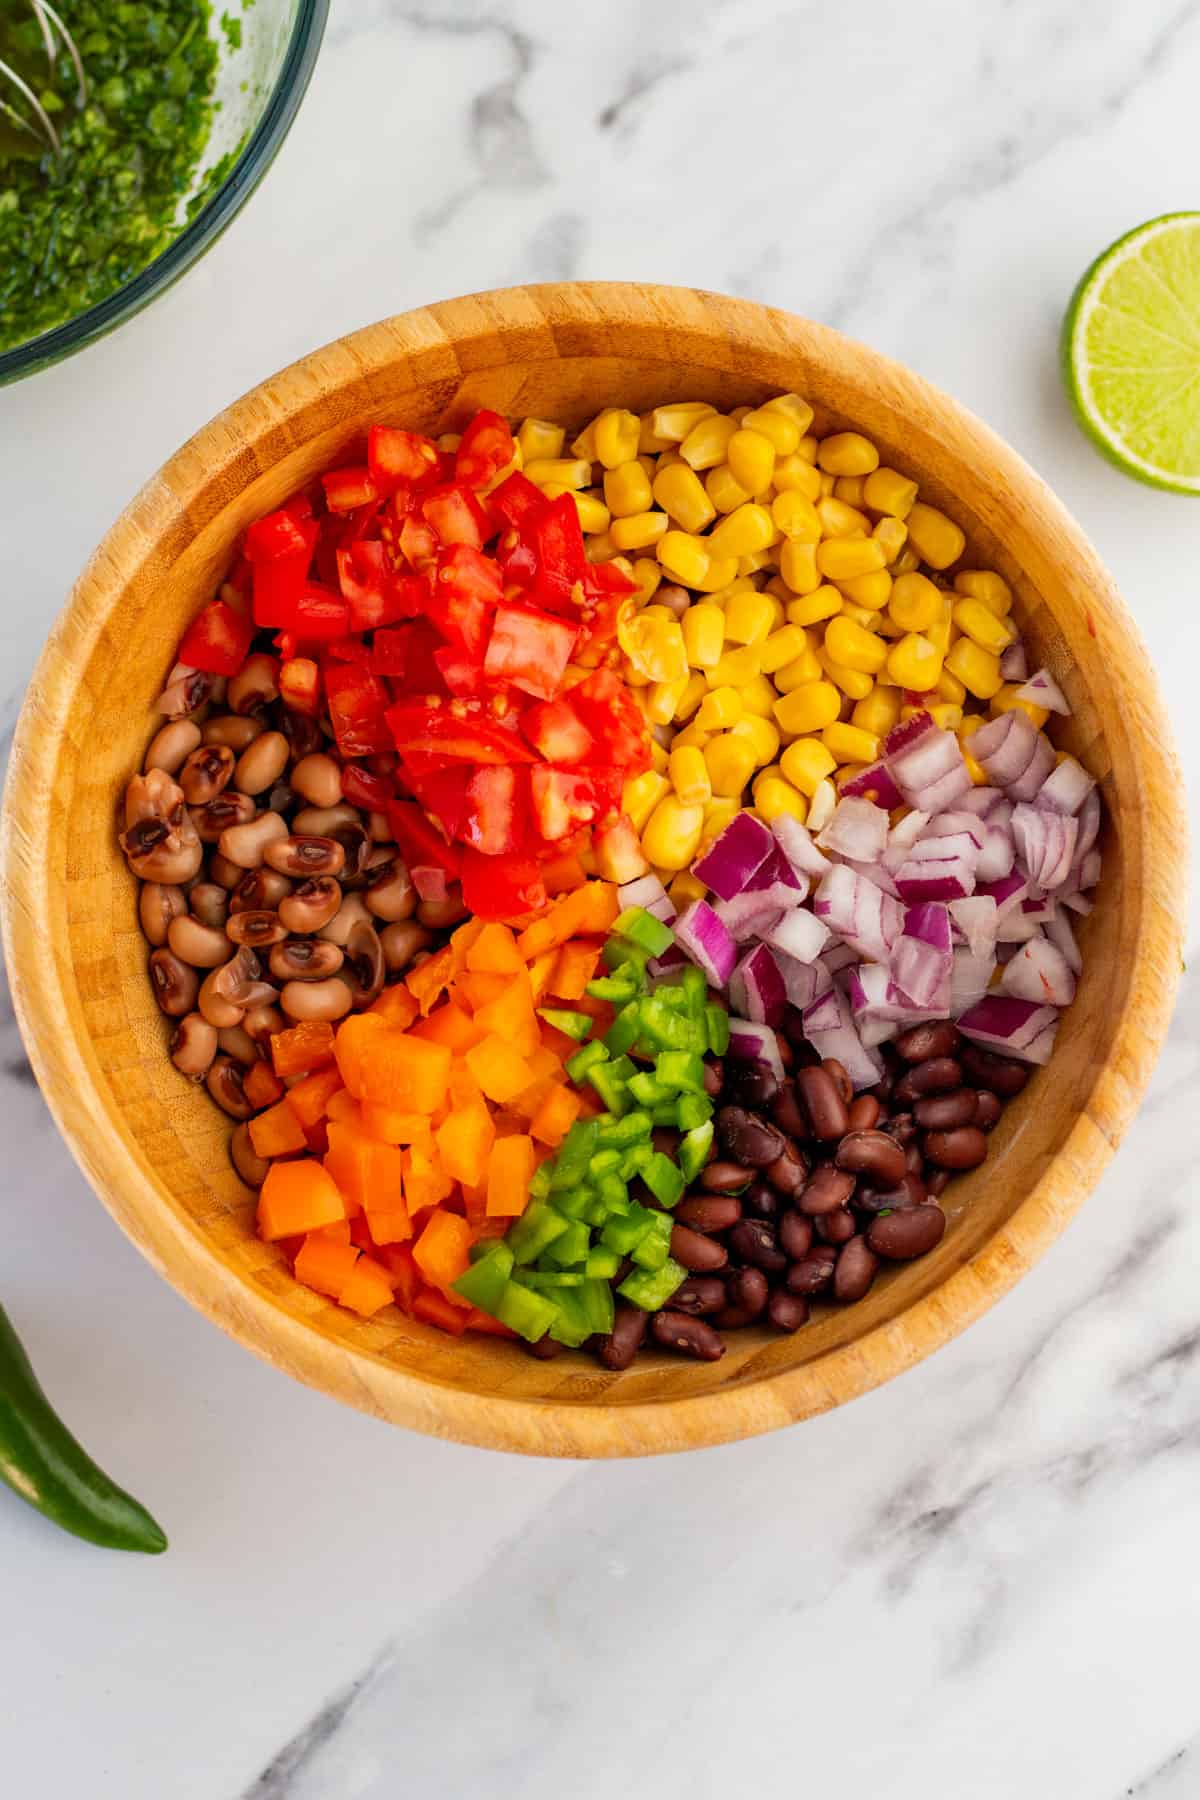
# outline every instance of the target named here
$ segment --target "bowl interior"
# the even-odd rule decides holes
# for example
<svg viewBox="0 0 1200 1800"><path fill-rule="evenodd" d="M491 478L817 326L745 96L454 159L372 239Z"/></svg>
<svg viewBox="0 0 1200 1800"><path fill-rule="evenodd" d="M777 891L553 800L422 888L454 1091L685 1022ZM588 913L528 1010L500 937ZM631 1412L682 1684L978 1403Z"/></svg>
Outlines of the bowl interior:
<svg viewBox="0 0 1200 1800"><path fill-rule="evenodd" d="M12 959L17 996L39 1074L80 1159L115 1216L186 1294L254 1348L351 1402L411 1424L506 1447L581 1455L657 1449L736 1436L821 1409L907 1365L979 1313L1027 1267L1085 1194L1136 1101L1166 1016L1174 880L1167 817L1148 792L1145 733L1153 731L1154 683L1119 602L1087 546L1037 479L986 430L911 375L818 327L711 298L664 290L547 289L453 303L367 330L271 380L194 439L144 492L96 555L50 645L26 709L9 803ZM604 403L642 409L673 397L751 404L782 388L800 391L818 407L818 429L855 425L968 531L968 565L996 568L1014 585L1022 630L1062 684L1075 713L1060 738L1100 781L1105 802L1104 873L1094 912L1079 927L1085 971L1051 1065L1005 1113L986 1165L948 1190L949 1231L933 1255L889 1271L858 1306L823 1310L794 1338L735 1332L722 1362L701 1366L651 1354L617 1377L578 1354L543 1363L496 1339L451 1339L392 1310L362 1322L293 1282L281 1255L254 1236L254 1199L228 1165L225 1118L172 1070L148 982L133 881L115 844L115 805L155 726L151 709L184 624L210 595L240 528L348 450L369 423L388 420L435 433L458 426L479 404L580 424Z"/></svg>

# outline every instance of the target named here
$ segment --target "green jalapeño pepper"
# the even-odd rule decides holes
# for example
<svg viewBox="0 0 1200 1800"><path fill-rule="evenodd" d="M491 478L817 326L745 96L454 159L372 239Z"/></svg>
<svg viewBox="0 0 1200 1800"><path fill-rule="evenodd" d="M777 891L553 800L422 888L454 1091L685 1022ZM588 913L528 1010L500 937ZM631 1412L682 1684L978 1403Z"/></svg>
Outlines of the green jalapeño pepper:
<svg viewBox="0 0 1200 1800"><path fill-rule="evenodd" d="M149 1513L96 1466L52 1409L37 1380L27 1356L6 1314L0 1307L0 1476L19 1496L65 1530L100 1546L155 1554L167 1549L167 1537Z"/></svg>

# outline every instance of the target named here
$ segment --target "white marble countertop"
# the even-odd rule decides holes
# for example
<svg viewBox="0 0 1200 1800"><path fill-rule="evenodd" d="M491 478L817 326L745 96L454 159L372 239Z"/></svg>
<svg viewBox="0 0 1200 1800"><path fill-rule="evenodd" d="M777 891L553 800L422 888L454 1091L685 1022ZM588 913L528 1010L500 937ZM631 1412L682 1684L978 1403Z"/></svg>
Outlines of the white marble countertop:
<svg viewBox="0 0 1200 1800"><path fill-rule="evenodd" d="M923 1366L838 1413L760 1441L658 1462L582 1467L491 1455L390 1430L295 1385L220 1336L154 1275L99 1207L56 1136L8 1018L0 1042L0 1116L5 1134L3 1296L60 1408L170 1528L165 1560L122 1559L79 1546L0 1493L0 1691L7 1792L34 1800L373 1800L389 1794L704 1800L816 1783L853 1800L1177 1800L1200 1792L1200 1701L1195 1680L1200 1399L1199 988L1193 974L1148 1103L1099 1191L1037 1269L979 1325ZM918 368L978 411L1049 477L1112 566L1157 660L1187 764L1200 765L1197 508L1124 481L1074 431L1055 375L1055 329L1073 282L1097 250L1135 222L1193 204L1200 4L913 0L906 7L843 7L826 0L608 0L603 8L518 0L336 0L323 56L298 124L259 194L202 266L139 321L70 363L0 395L0 727L9 732L43 635L86 554L142 480L202 421L268 372L348 328L435 297L532 278L634 277L691 283L763 299L838 325Z"/></svg>

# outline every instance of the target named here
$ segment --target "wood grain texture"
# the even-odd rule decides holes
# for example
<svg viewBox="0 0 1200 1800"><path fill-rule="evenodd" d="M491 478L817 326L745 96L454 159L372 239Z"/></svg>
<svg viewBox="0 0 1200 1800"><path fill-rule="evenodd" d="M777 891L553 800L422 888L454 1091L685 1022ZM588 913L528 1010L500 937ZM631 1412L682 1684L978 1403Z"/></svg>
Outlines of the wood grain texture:
<svg viewBox="0 0 1200 1800"><path fill-rule="evenodd" d="M847 1400L906 1368L974 1320L1018 1279L1066 1224L1098 1177L1139 1101L1165 1033L1182 955L1185 829L1181 782L1153 674L1131 619L1088 542L1039 478L982 424L910 372L829 330L777 311L694 290L600 283L538 286L467 297L387 320L321 350L265 382L199 432L140 493L91 559L55 628L30 686L14 746L3 825L5 943L19 1020L44 1093L82 1168L113 1215L163 1275L231 1335L298 1378L378 1417L465 1442L531 1453L585 1457L655 1453L715 1443L779 1427ZM1100 780L1107 811L1100 899L1081 930L1085 971L1052 1064L1005 1114L986 1166L949 1189L950 1228L935 1254L889 1273L857 1307L826 1311L794 1338L734 1333L721 1363L699 1366L650 1355L620 1376L577 1356L543 1364L496 1340L453 1340L389 1310L362 1322L293 1282L280 1254L253 1235L253 1198L228 1166L225 1118L170 1067L135 913L135 885L114 842L115 805L153 730L151 709L184 624L210 595L239 529L329 464L373 421L437 432L459 426L477 405L581 423L601 406L699 397L728 407L784 389L800 391L818 407L818 429L855 425L968 531L968 564L997 567L1015 587L1022 626L1076 709L1064 739Z"/></svg>

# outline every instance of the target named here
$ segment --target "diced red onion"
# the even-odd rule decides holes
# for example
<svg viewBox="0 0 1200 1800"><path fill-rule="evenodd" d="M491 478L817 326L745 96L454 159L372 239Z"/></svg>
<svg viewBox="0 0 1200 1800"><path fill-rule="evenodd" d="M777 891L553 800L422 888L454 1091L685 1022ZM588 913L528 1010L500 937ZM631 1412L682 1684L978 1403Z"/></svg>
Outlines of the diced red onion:
<svg viewBox="0 0 1200 1800"><path fill-rule="evenodd" d="M647 965L648 974L653 978L668 974L690 964L691 960L676 942L666 948L660 956L650 959Z"/></svg>
<svg viewBox="0 0 1200 1800"><path fill-rule="evenodd" d="M1096 885L1099 880L1101 871L1101 855L1098 849L1093 849L1088 851L1079 867L1078 878L1080 890L1086 890Z"/></svg>
<svg viewBox="0 0 1200 1800"><path fill-rule="evenodd" d="M959 859L973 868L977 860L980 848L979 840L973 832L960 831L938 836L925 835L910 851L908 861L912 863L935 862Z"/></svg>
<svg viewBox="0 0 1200 1800"><path fill-rule="evenodd" d="M1039 734L1027 715L1017 709L1002 714L979 729L970 740L972 755L988 775L992 785L1006 789L1024 773L1033 757Z"/></svg>
<svg viewBox="0 0 1200 1800"><path fill-rule="evenodd" d="M1044 929L1049 940L1058 948L1072 973L1078 977L1082 970L1082 957L1075 939L1070 921L1064 914L1061 907L1056 907L1054 914L1045 924Z"/></svg>
<svg viewBox="0 0 1200 1800"><path fill-rule="evenodd" d="M782 908L770 890L760 892L749 891L728 901L718 901L712 910L735 941L741 943L762 937L780 915Z"/></svg>
<svg viewBox="0 0 1200 1800"><path fill-rule="evenodd" d="M754 874L774 848L774 839L766 825L746 811L740 811L718 836L706 852L693 866L693 873L724 901L745 890Z"/></svg>
<svg viewBox="0 0 1200 1800"><path fill-rule="evenodd" d="M822 1059L833 1058L842 1063L856 1091L874 1086L882 1077L883 1065L875 1051L864 1046L854 1026L846 1000L836 988L805 1011L803 1021L804 1035Z"/></svg>
<svg viewBox="0 0 1200 1800"><path fill-rule="evenodd" d="M730 1016L730 1036L727 1055L736 1061L759 1061L771 1068L779 1080L783 1081L785 1071L774 1029L763 1024Z"/></svg>
<svg viewBox="0 0 1200 1800"><path fill-rule="evenodd" d="M449 880L445 870L435 865L414 865L409 871L414 886L421 900L435 902L447 900L449 888Z"/></svg>
<svg viewBox="0 0 1200 1800"><path fill-rule="evenodd" d="M618 899L622 910L632 907L639 907L666 923L670 923L676 916L677 908L659 878L652 873L648 873L618 887Z"/></svg>
<svg viewBox="0 0 1200 1800"><path fill-rule="evenodd" d="M976 866L977 886L980 881L995 881L1008 875L1013 868L1016 852L1009 824L993 827L990 823L985 827L984 840Z"/></svg>
<svg viewBox="0 0 1200 1800"><path fill-rule="evenodd" d="M739 1014L752 1022L777 1026L782 1020L787 1000L783 977L769 948L764 944L759 944L738 963L729 980L730 1003L737 1008Z"/></svg>
<svg viewBox="0 0 1200 1800"><path fill-rule="evenodd" d="M711 906L705 900L697 900L687 907L673 926L677 945L701 968L710 984L717 988L725 988L737 962L737 948L731 936Z"/></svg>
<svg viewBox="0 0 1200 1800"><path fill-rule="evenodd" d="M1002 994L989 994L959 1018L959 1029L969 1038L1003 1054L1022 1058L1025 1047L1032 1044L1045 1029L1057 1020L1057 1010L1053 1007Z"/></svg>
<svg viewBox="0 0 1200 1800"><path fill-rule="evenodd" d="M896 884L902 899L908 904L924 901L951 901L971 896L975 887L974 866L960 857L940 860L910 861L901 868L896 877Z"/></svg>
<svg viewBox="0 0 1200 1800"><path fill-rule="evenodd" d="M987 826L974 814L958 809L951 809L941 812L931 820L921 835L921 843L927 843L933 840L962 835L968 836L977 850L981 848Z"/></svg>
<svg viewBox="0 0 1200 1800"><path fill-rule="evenodd" d="M746 892L759 891L773 887L781 887L793 890L792 896L785 904L799 903L805 898L812 883L808 874L797 873L776 843L747 885Z"/></svg>
<svg viewBox="0 0 1200 1800"><path fill-rule="evenodd" d="M950 902L948 908L951 919L962 932L972 957L981 959L992 955L995 947L998 918L996 902L993 898L978 893L972 897Z"/></svg>
<svg viewBox="0 0 1200 1800"><path fill-rule="evenodd" d="M800 907L781 915L764 934L764 942L801 963L812 963L828 943L830 933L829 927L813 913Z"/></svg>
<svg viewBox="0 0 1200 1800"><path fill-rule="evenodd" d="M888 813L872 801L851 796L840 799L832 817L817 839L818 847L825 853L832 853L856 862L871 863L881 858L887 843L889 828Z"/></svg>
<svg viewBox="0 0 1200 1800"><path fill-rule="evenodd" d="M1028 677L1028 661L1026 649L1022 641L1018 639L1003 650L1000 655L1000 674L1005 682L1022 682Z"/></svg>
<svg viewBox="0 0 1200 1800"><path fill-rule="evenodd" d="M1020 903L1029 895L1029 883L1027 877L1016 869L1002 878L978 882L977 893L989 897L995 902L1000 917L1019 907Z"/></svg>
<svg viewBox="0 0 1200 1800"><path fill-rule="evenodd" d="M788 863L797 874L819 880L830 868L829 860L817 849L807 828L789 814L781 814L772 824L771 828L779 847Z"/></svg>
<svg viewBox="0 0 1200 1800"><path fill-rule="evenodd" d="M996 964L994 955L974 955L970 949L959 948L954 951L950 985L949 1013L952 1018L959 1018L987 994Z"/></svg>
<svg viewBox="0 0 1200 1800"><path fill-rule="evenodd" d="M1095 786L1094 780L1073 757L1065 756L1051 772L1037 794L1037 804L1070 815L1078 814L1085 801Z"/></svg>
<svg viewBox="0 0 1200 1800"><path fill-rule="evenodd" d="M960 757L960 766L949 769L936 781L919 790L918 798L923 808L935 813L957 805L959 801L971 788L971 779L965 764ZM947 733L951 739L957 746L957 740Z"/></svg>
<svg viewBox="0 0 1200 1800"><path fill-rule="evenodd" d="M951 804L956 796L969 790L971 783L957 738L950 732L940 730L927 711L922 711L892 729L884 740L885 757L897 787L909 804L931 813Z"/></svg>
<svg viewBox="0 0 1200 1800"><path fill-rule="evenodd" d="M1029 701L1042 708L1065 717L1071 717L1071 709L1059 685L1045 668L1041 668L1019 688L1017 698Z"/></svg>
<svg viewBox="0 0 1200 1800"><path fill-rule="evenodd" d="M1061 904L1069 908L1081 916L1085 916L1093 910L1094 902L1088 895L1081 892L1064 892L1061 896Z"/></svg>
<svg viewBox="0 0 1200 1800"><path fill-rule="evenodd" d="M1098 837L1101 820L1101 802L1098 788L1093 788L1085 800L1078 814L1079 827L1074 860L1080 864L1091 850Z"/></svg>
<svg viewBox="0 0 1200 1800"><path fill-rule="evenodd" d="M969 813L991 822L992 815L1001 806L1005 804L1004 796L1001 789L989 786L977 787L972 786L971 792L955 803L957 812Z"/></svg>
<svg viewBox="0 0 1200 1800"><path fill-rule="evenodd" d="M930 1016L927 1011L914 1005L896 986L885 964L864 964L847 970L846 990L856 1028L864 1048L871 1049L911 1025L922 1022Z"/></svg>
<svg viewBox="0 0 1200 1800"><path fill-rule="evenodd" d="M1038 733L1032 758L1026 768L1018 778L1007 785L1007 793L1013 801L1027 802L1033 800L1055 766L1055 753L1049 741L1042 733Z"/></svg>
<svg viewBox="0 0 1200 1800"><path fill-rule="evenodd" d="M815 892L814 912L842 939L861 954L874 960L885 961L903 926L903 911L899 903L864 876L841 865L832 865Z"/></svg>
<svg viewBox="0 0 1200 1800"><path fill-rule="evenodd" d="M1075 977L1061 951L1047 938L1040 934L1021 946L1004 968L1000 986L1003 993L1041 1004L1049 1004L1060 1008L1069 1005L1074 996L1076 984Z"/></svg>
<svg viewBox="0 0 1200 1800"><path fill-rule="evenodd" d="M1054 1048L1058 1026L1057 1015L1045 1025L1035 1039L1021 1049L1012 1051L1013 1055L1031 1064L1043 1066L1050 1061Z"/></svg>
<svg viewBox="0 0 1200 1800"><path fill-rule="evenodd" d="M950 916L945 906L929 903L909 907L905 915L904 929L890 960L894 983L915 1006L941 1012L948 1010L952 961L952 946Z"/></svg>
<svg viewBox="0 0 1200 1800"><path fill-rule="evenodd" d="M914 809L895 825L889 833L888 855L891 859L894 853L895 866L900 866L907 857L907 852L921 837L931 821L931 814L922 810Z"/></svg>
<svg viewBox="0 0 1200 1800"><path fill-rule="evenodd" d="M1078 832L1078 823L1075 818L1052 810L1021 803L1014 810L1012 825L1014 841L1032 883L1044 890L1051 890L1064 884L1069 876Z"/></svg>
<svg viewBox="0 0 1200 1800"><path fill-rule="evenodd" d="M1026 942L1038 935L1041 927L1038 922L1029 918L1019 907L1009 910L997 923L997 952L999 956L1008 947Z"/></svg>
<svg viewBox="0 0 1200 1800"><path fill-rule="evenodd" d="M776 950L776 961L783 979L789 1003L801 1011L833 987L833 977L822 961L803 963L784 953Z"/></svg>
<svg viewBox="0 0 1200 1800"><path fill-rule="evenodd" d="M819 959L832 977L858 962L860 954L847 942L836 942L823 951Z"/></svg>
<svg viewBox="0 0 1200 1800"><path fill-rule="evenodd" d="M860 797L868 799L889 812L903 803L903 798L886 763L878 761L863 768L858 774L842 785L840 792L843 797Z"/></svg>

